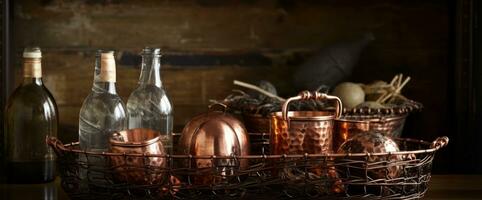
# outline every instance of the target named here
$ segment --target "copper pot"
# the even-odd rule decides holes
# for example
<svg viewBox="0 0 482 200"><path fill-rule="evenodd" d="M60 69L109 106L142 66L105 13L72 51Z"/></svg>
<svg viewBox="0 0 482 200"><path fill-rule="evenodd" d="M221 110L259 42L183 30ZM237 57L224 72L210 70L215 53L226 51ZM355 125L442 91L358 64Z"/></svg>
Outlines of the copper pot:
<svg viewBox="0 0 482 200"><path fill-rule="evenodd" d="M120 156L111 156L111 165L117 175L116 178L121 182L133 184L160 184L164 179L165 173L163 172L166 165L166 158L159 156L154 157L127 155ZM151 154L162 155L166 154L165 150L160 139L159 132L149 129L137 128L114 133L110 140L111 148L111 152L115 153L136 154L143 154L147 155Z"/></svg>
<svg viewBox="0 0 482 200"><path fill-rule="evenodd" d="M211 156L210 158L195 158L183 163L184 167L189 167L195 169L197 174L193 176L193 184L202 184L202 185L214 183L220 181L226 181L229 176L235 174L236 170L245 169L248 165L248 160L244 159L225 159L213 158L212 156L236 156L249 155L249 141L247 132L243 124L233 116L225 112L226 106L222 105L224 109L223 111L212 110L213 104L208 108L212 111L196 116L187 123L182 132L181 138L179 140L179 153L194 156Z"/></svg>
<svg viewBox="0 0 482 200"><path fill-rule="evenodd" d="M270 138L271 154L322 154L333 153L332 144L332 135L334 119L340 117L342 109L342 105L341 100L337 97L316 92L312 93L304 91L297 96L287 99L282 106L282 112L276 112L271 114ZM338 177L335 167L331 164L324 162L334 162L331 160L326 160L322 161L316 160L302 160L294 165L296 166L286 165L281 162L273 164L281 167L272 171L273 174L293 180L313 175L333 181L331 189L334 193L338 193L342 191L341 181ZM335 112L323 111L288 111L289 103L296 100L310 100L308 99L323 100L333 100L337 103ZM314 166L309 169L304 168L307 165ZM328 169L322 167L328 165Z"/></svg>
<svg viewBox="0 0 482 200"><path fill-rule="evenodd" d="M333 153L332 142L332 135L334 119L339 117L341 115L342 105L341 100L337 97L315 92L314 94L307 91L303 91L297 96L287 99L282 106L282 111L273 113L271 115L270 141L272 154L302 154L307 153L312 154ZM288 111L288 106L291 101L300 100L310 100L308 99L325 100L335 100L337 104L335 112L319 111Z"/></svg>

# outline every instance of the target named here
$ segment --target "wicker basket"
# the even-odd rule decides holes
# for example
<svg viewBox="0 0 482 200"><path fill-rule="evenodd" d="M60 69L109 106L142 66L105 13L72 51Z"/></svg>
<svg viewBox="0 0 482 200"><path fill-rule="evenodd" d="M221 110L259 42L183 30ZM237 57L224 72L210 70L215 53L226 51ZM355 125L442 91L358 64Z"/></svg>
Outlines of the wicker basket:
<svg viewBox="0 0 482 200"><path fill-rule="evenodd" d="M406 139L397 139L401 151L396 153L356 154L326 154L278 155L220 156L160 155L110 153L95 153L78 150L78 142L65 145L55 138L47 138L47 143L54 149L57 154L62 187L72 199L247 199L251 198L262 199L361 199L417 199L423 197L428 188L431 173L432 163L436 151L448 144L448 137L441 137L431 143L418 140ZM154 176L163 176L164 180L153 184L140 185L119 181L117 171L108 166L113 157L123 157L127 159L143 159L145 164L141 167L135 166L124 166L122 168L137 171ZM233 163L238 163L242 159L246 159L250 162L249 167L241 169L235 165L225 166L215 163L220 160L224 161L229 160ZM154 157L163 157L167 162L167 167L163 168L150 167L149 159ZM263 134L252 134L253 145L258 145L259 149L268 148ZM192 168L189 163L208 158L215 165L205 168ZM371 172L385 174L395 169L401 174L397 178L381 177L373 177ZM105 162L99 166L99 162L89 163L88 160L101 160ZM378 157L377 162L367 162L374 157ZM204 181L196 182L196 177L202 177ZM98 175L92 178L89 174Z"/></svg>

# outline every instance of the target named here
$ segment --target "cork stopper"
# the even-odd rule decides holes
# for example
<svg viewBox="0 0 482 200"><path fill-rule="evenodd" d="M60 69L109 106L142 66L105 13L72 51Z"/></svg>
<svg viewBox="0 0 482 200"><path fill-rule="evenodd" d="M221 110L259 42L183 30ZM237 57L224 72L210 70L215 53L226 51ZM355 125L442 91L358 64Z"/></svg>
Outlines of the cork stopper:
<svg viewBox="0 0 482 200"><path fill-rule="evenodd" d="M42 56L41 51L39 47L27 47L26 49L25 47L23 54L24 62L23 66L24 72L24 77L37 78L41 78L42 76L41 63L41 58Z"/></svg>
<svg viewBox="0 0 482 200"><path fill-rule="evenodd" d="M101 59L100 65L101 65L99 78L101 82L116 82L116 66L115 62L114 53L113 51L105 51L100 53L100 61Z"/></svg>

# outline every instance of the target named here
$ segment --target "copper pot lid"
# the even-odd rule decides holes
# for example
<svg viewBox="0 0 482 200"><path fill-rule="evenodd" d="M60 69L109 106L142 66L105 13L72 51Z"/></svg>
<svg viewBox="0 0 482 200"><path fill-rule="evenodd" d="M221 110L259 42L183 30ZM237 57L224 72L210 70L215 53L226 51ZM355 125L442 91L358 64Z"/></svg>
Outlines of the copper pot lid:
<svg viewBox="0 0 482 200"><path fill-rule="evenodd" d="M226 112L227 105L222 104L213 104L209 106L209 111L205 113L198 115L194 117L187 123L182 132L184 136L187 133L191 134L195 133L202 125L208 121L212 120L225 126L224 130L234 130L234 132L241 133L241 132L246 133L246 130L243 124L236 118L230 114ZM220 107L224 110L215 110L215 107Z"/></svg>
<svg viewBox="0 0 482 200"><path fill-rule="evenodd" d="M209 111L194 117L187 123L182 132L179 142L179 146L182 154L196 154L197 151L192 152L192 146L201 141L206 141L211 137L220 139L221 140L231 138L231 140L236 140L241 146L234 145L241 148L242 154L246 154L249 150L247 132L242 122L233 116L225 112L227 107L223 104L214 104L209 106ZM220 107L224 110L215 110L214 107ZM234 147L228 145L230 149Z"/></svg>

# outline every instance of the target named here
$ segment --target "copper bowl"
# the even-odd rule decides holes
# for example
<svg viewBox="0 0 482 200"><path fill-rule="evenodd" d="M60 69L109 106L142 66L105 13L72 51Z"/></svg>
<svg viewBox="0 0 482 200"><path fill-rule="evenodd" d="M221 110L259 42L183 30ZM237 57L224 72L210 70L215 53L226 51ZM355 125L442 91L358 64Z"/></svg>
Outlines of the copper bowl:
<svg viewBox="0 0 482 200"><path fill-rule="evenodd" d="M391 138L396 138L400 137L404 126L405 120L408 114L394 115L345 115L340 118L335 120L334 130L333 137L333 149L337 150L339 146L344 142L355 135L362 133L366 133L372 131L380 132L387 136Z"/></svg>
<svg viewBox="0 0 482 200"><path fill-rule="evenodd" d="M130 155L116 156L112 156L111 161L112 169L115 171L117 180L124 183L137 184L158 184L165 180L164 168L166 167L166 158L161 156L151 157L147 157L141 156L151 154L160 155L165 155L166 153L159 136L159 132L149 129L137 128L114 133L110 140L111 148L111 152L116 153L124 153ZM139 154L140 156L136 156L131 154Z"/></svg>

